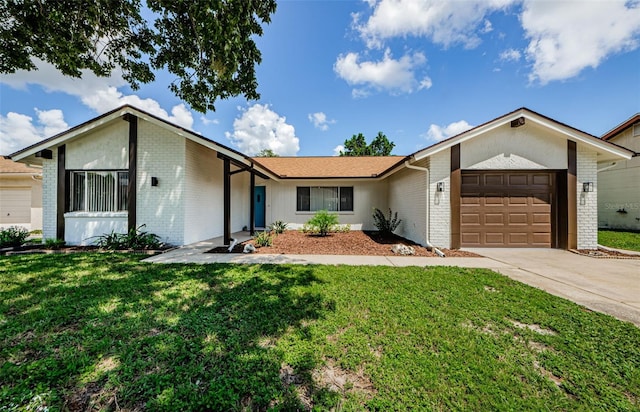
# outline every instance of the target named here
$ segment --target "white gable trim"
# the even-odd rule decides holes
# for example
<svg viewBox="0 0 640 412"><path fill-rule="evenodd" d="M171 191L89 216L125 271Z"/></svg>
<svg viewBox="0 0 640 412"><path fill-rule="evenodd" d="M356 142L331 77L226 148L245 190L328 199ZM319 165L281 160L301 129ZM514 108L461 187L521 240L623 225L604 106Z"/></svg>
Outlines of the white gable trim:
<svg viewBox="0 0 640 412"><path fill-rule="evenodd" d="M493 130L521 117L536 124L564 135L570 140L581 143L591 147L600 155L604 155L608 157L629 159L633 156L633 152L624 148L608 143L588 134L569 127L539 115L526 109L521 109L465 132L417 152L412 156L415 162L439 152Z"/></svg>

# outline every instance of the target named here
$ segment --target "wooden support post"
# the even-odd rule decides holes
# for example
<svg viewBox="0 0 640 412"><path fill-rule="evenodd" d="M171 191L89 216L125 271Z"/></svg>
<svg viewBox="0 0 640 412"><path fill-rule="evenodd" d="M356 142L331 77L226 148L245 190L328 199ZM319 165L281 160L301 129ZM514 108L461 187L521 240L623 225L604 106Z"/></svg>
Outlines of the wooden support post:
<svg viewBox="0 0 640 412"><path fill-rule="evenodd" d="M255 232L255 173L251 169L250 176L250 235L253 236Z"/></svg>
<svg viewBox="0 0 640 412"><path fill-rule="evenodd" d="M230 214L231 210L231 182L230 161L226 156L223 160L223 164L224 198L224 229L224 245L230 245L231 241L231 218Z"/></svg>
<svg viewBox="0 0 640 412"><path fill-rule="evenodd" d="M57 195L56 232L56 239L65 239L65 222L64 213L68 210L69 186L69 176L66 170L66 145L58 146L57 161Z"/></svg>
<svg viewBox="0 0 640 412"><path fill-rule="evenodd" d="M129 122L129 145L128 149L129 153L128 182L127 192L128 194L127 200L128 222L128 231L135 230L137 223L137 215L136 210L137 206L137 156L138 136L137 117L133 115L126 115L125 120Z"/></svg>

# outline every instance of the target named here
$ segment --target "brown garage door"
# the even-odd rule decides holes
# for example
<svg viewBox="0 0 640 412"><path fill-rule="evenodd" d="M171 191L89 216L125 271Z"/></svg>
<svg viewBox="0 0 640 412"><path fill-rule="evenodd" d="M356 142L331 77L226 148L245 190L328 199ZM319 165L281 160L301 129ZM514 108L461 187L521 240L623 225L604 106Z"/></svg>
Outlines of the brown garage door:
<svg viewBox="0 0 640 412"><path fill-rule="evenodd" d="M462 171L462 180L460 210L460 223L461 245L468 247L552 247L552 206L554 190L554 174L549 172L514 172Z"/></svg>

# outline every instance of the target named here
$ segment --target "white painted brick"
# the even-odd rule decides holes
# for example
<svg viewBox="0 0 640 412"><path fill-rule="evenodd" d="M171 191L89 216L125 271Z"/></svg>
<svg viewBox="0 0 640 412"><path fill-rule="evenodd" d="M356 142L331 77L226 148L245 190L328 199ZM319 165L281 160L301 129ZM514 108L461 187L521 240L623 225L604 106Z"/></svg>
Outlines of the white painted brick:
<svg viewBox="0 0 640 412"><path fill-rule="evenodd" d="M431 210L430 225L430 241L435 246L448 249L451 245L451 216L450 193L451 186L450 177L450 149L446 149L433 155L430 159L430 206ZM437 182L443 182L445 186L445 192L436 192Z"/></svg>
<svg viewBox="0 0 640 412"><path fill-rule="evenodd" d="M598 193L597 174L597 156L596 152L583 145L578 144L577 151L577 187L575 188L577 195L577 232L578 249L593 249L597 248L598 208L597 191ZM593 182L595 191L587 193L583 192L583 182Z"/></svg>

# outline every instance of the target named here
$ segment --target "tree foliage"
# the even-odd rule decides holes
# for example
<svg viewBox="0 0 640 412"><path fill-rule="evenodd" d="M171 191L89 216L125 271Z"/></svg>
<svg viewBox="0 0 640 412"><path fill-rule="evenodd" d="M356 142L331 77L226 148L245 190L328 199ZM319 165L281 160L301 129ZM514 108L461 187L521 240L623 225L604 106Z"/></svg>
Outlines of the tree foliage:
<svg viewBox="0 0 640 412"><path fill-rule="evenodd" d="M270 149L264 149L257 153L255 157L279 157L279 155L272 150Z"/></svg>
<svg viewBox="0 0 640 412"><path fill-rule="evenodd" d="M389 141L386 135L379 131L378 134L370 144L367 144L366 140L363 134L353 135L351 139L344 140L344 150L340 152L340 156L387 156L391 154L391 152L395 146L395 143Z"/></svg>
<svg viewBox="0 0 640 412"><path fill-rule="evenodd" d="M109 76L112 72L121 70L123 77L134 90L155 79L154 70L165 69L177 78L168 86L177 96L198 111L215 110L215 100L241 95L249 99L258 99L255 65L261 63L261 54L252 38L263 34L262 24L268 24L276 8L275 0L208 0L196 1L146 0L147 10L142 10L142 0L99 0L88 2L73 0L40 1L34 0L0 0L0 73L12 73L18 70L36 70L34 59L49 62L65 75L79 78L86 68L99 76ZM151 14L151 21L147 21L142 14Z"/></svg>

